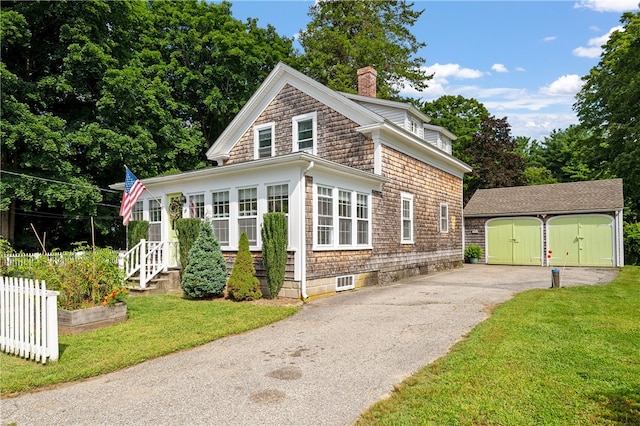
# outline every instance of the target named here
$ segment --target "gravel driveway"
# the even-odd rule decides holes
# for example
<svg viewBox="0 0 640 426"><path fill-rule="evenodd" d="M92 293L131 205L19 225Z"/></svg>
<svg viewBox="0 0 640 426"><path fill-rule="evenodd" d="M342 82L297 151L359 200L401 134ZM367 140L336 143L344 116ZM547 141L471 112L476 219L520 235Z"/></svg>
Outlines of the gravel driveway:
<svg viewBox="0 0 640 426"><path fill-rule="evenodd" d="M345 425L354 422L364 410L393 390L393 385L403 380L421 367L446 354L453 344L489 315L489 307L509 299L517 292L534 288L550 288L551 279L550 268L467 265L463 268L407 279L388 285L369 288L312 301L293 317L260 329L216 341L194 349L152 360L127 369L88 380L14 398L0 400L0 425L15 422L18 426L51 424L67 425ZM611 281L617 273L616 269L565 268L561 273L561 286L604 284Z"/></svg>

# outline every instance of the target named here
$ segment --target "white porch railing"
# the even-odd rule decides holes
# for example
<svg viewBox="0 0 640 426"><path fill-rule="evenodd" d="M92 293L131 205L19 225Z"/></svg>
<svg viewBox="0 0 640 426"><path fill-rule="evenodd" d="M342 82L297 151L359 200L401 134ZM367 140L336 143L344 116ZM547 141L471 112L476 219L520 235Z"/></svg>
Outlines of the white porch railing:
<svg viewBox="0 0 640 426"><path fill-rule="evenodd" d="M128 251L124 256L125 279L129 279L136 274L139 274L140 287L145 289L148 282L161 272L165 271L169 268L179 266L178 257L178 243L165 241L164 242L152 241L147 241L143 239L135 246Z"/></svg>
<svg viewBox="0 0 640 426"><path fill-rule="evenodd" d="M59 355L58 340L57 297L59 292L46 290L46 282L28 279L0 276L0 350L45 364L48 359L53 361L58 359Z"/></svg>

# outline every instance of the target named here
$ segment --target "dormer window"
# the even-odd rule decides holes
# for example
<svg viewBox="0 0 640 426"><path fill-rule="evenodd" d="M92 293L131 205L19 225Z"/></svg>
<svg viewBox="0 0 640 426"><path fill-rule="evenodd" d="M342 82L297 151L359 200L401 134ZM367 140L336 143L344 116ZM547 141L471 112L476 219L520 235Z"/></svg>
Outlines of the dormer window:
<svg viewBox="0 0 640 426"><path fill-rule="evenodd" d="M297 116L292 118L293 136L293 152L302 151L314 154L316 153L316 141L317 139L316 112Z"/></svg>
<svg viewBox="0 0 640 426"><path fill-rule="evenodd" d="M254 129L254 158L258 159L261 158L268 158L274 156L274 123L268 123L263 125L257 126Z"/></svg>
<svg viewBox="0 0 640 426"><path fill-rule="evenodd" d="M415 134L418 135L419 135L419 131L420 127L418 122L415 120L411 118L410 121L410 131Z"/></svg>

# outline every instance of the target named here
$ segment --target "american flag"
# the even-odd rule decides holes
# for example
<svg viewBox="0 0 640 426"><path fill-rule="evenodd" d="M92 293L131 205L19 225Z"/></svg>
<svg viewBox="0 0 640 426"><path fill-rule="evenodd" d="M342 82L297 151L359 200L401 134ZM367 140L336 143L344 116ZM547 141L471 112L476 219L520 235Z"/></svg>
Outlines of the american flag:
<svg viewBox="0 0 640 426"><path fill-rule="evenodd" d="M125 182L125 187L119 215L123 217L123 225L127 225L131 218L132 209L139 198L146 189L145 187L131 171L125 166L126 171Z"/></svg>

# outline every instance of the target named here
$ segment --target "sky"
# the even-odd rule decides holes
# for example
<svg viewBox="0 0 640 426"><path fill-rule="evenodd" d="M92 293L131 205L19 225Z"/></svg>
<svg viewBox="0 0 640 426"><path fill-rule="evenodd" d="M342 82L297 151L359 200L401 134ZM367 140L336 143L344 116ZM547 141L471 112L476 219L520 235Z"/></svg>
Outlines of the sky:
<svg viewBox="0 0 640 426"><path fill-rule="evenodd" d="M418 41L428 44L417 53L426 60L426 71L435 75L428 83L429 87L421 92L406 88L400 94L430 101L444 95L460 95L478 100L497 118L507 117L513 136L523 136L542 141L554 130L563 129L579 122L572 107L583 83L582 78L599 62L602 44L606 42L611 32L620 27L621 15L627 11L638 11L638 0L490 1L415 1L414 10L425 10L411 30ZM315 1L232 0L232 12L234 17L243 21L250 17L257 18L259 26L273 25L280 35L293 38L309 23L308 10Z"/></svg>

